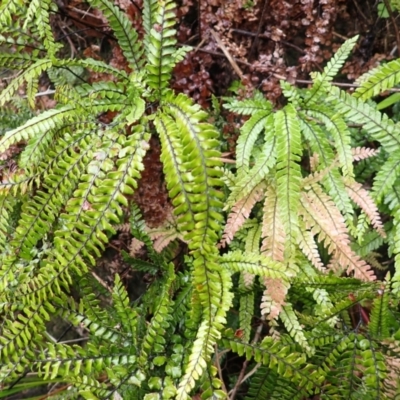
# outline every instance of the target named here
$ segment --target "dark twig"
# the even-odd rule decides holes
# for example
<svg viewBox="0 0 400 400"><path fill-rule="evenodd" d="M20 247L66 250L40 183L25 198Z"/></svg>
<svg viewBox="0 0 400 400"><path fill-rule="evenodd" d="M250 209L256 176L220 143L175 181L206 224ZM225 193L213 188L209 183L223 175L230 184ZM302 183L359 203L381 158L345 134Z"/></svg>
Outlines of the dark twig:
<svg viewBox="0 0 400 400"><path fill-rule="evenodd" d="M255 373L258 368L258 367L254 368L250 373L246 375L246 370L248 366L248 359L243 362L242 368L239 374L239 376L236 383L234 387L229 393L229 400L234 400L239 388L244 381L250 377L250 375ZM259 326L258 326L252 342L253 345L259 342L264 324L264 320L261 320Z"/></svg>
<svg viewBox="0 0 400 400"><path fill-rule="evenodd" d="M257 30L257 33L255 34L255 38L252 44L249 54L249 59L251 60L254 55L256 47L257 47L259 38L261 31L265 13L267 8L268 0L264 0L264 4L259 22Z"/></svg>
<svg viewBox="0 0 400 400"><path fill-rule="evenodd" d="M388 0L384 0L384 3L386 8L388 12L394 28L396 37L397 49L398 54L400 55L400 36L399 32L393 12L389 1Z"/></svg>

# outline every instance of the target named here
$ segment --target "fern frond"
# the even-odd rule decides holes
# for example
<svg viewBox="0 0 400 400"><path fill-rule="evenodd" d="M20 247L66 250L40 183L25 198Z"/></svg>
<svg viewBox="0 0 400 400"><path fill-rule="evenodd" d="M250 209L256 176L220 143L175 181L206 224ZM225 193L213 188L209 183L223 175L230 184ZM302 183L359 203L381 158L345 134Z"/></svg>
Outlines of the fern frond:
<svg viewBox="0 0 400 400"><path fill-rule="evenodd" d="M244 332L241 338L243 342L247 343L250 341L252 320L254 312L254 292L250 290L247 292L240 295L239 314L239 329Z"/></svg>
<svg viewBox="0 0 400 400"><path fill-rule="evenodd" d="M282 306L282 311L278 314L281 320L285 326L289 334L294 340L297 343L302 347L303 347L308 354L311 354L313 350L308 342L303 330L300 324L291 304L287 302Z"/></svg>
<svg viewBox="0 0 400 400"><path fill-rule="evenodd" d="M244 222L248 219L253 207L256 203L262 199L265 187L266 186L262 183L257 186L245 197L235 204L229 214L227 222L225 226L222 238L220 244L221 247L224 247L232 241L236 232L243 226Z"/></svg>
<svg viewBox="0 0 400 400"><path fill-rule="evenodd" d="M310 104L310 102L315 103L318 99L320 94L324 93L323 87L324 88L328 82L332 81L337 74L340 69L344 64L346 60L353 48L358 39L358 36L346 40L336 52L332 59L328 63L324 69L322 73L314 73L313 78L314 83L312 88L309 94L305 100L306 103Z"/></svg>
<svg viewBox="0 0 400 400"><path fill-rule="evenodd" d="M359 161L375 156L379 153L380 149L375 149L364 147L356 147L351 149L354 161Z"/></svg>
<svg viewBox="0 0 400 400"><path fill-rule="evenodd" d="M11 100L11 99L19 88L25 81L29 82L34 79L37 79L42 73L44 71L48 69L52 66L52 61L48 59L43 59L37 61L30 66L21 74L15 79L11 81L9 85L0 93L0 106L2 106L6 103Z"/></svg>
<svg viewBox="0 0 400 400"><path fill-rule="evenodd" d="M302 132L306 137L314 154L315 153L319 155L320 169L327 169L327 173L322 183L330 195L341 212L348 215L353 215L353 210L352 205L349 197L345 189L342 177L337 168L331 169L331 167L335 159L335 157L326 134L314 121L308 120L306 118L303 114L299 114L301 118L301 124Z"/></svg>
<svg viewBox="0 0 400 400"><path fill-rule="evenodd" d="M226 322L226 314L230 307L233 297L230 291L232 283L229 275L227 271L218 269L217 264L217 256L208 255L206 259L199 254L194 261L194 283L199 295L199 299L203 307L203 317L197 332L196 338L193 344L185 372L178 386L176 399L181 400L188 400L190 392L206 367L208 361L214 351L213 346L221 337L221 331L223 326Z"/></svg>
<svg viewBox="0 0 400 400"><path fill-rule="evenodd" d="M277 261L284 262L284 252L286 236L280 215L278 201L276 193L272 185L268 185L265 195L265 200L263 209L262 232L262 242L261 251L266 255Z"/></svg>
<svg viewBox="0 0 400 400"><path fill-rule="evenodd" d="M146 370L151 369L148 358L150 353L155 354L160 354L164 353L164 349L166 342L165 337L166 331L168 328L172 319L171 314L172 308L174 304L172 300L172 292L171 287L175 279L174 266L171 262L168 266L165 280L166 281L162 288L162 291L159 295L158 303L154 309L153 316L147 327L146 332L141 343L141 347L138 359L140 367Z"/></svg>
<svg viewBox="0 0 400 400"><path fill-rule="evenodd" d="M302 153L301 142L300 128L296 111L293 106L287 105L284 109L277 112L275 118L275 130L277 137L277 170L276 174L277 178L277 197L280 208L281 218L285 231L287 240L286 247L288 257L293 254L298 234L298 211L300 200L300 190L301 174L299 162Z"/></svg>
<svg viewBox="0 0 400 400"><path fill-rule="evenodd" d="M173 10L177 5L171 0L158 1L158 11L154 23L151 27L146 40L147 45L146 52L147 61L146 66L148 73L146 79L148 86L161 93L168 86L172 70L175 65L175 59L174 57L176 40L175 37L176 31L172 28L175 24L175 14ZM148 29L147 23L145 23L146 29Z"/></svg>
<svg viewBox="0 0 400 400"><path fill-rule="evenodd" d="M350 246L350 239L348 235L347 228L343 217L330 198L325 194L317 186L313 186L313 190L303 194L301 199L304 210L300 209L300 213L303 218L307 228L310 229L313 235L318 235L319 241L324 241L329 253L333 254L333 259L328 267L335 268L335 261L343 268L347 268L348 273L354 271L356 277L366 281L374 280L375 276L371 268L354 253Z"/></svg>
<svg viewBox="0 0 400 400"><path fill-rule="evenodd" d="M372 97L374 97L387 90L393 87L400 82L400 60L397 59L381 65L378 67L369 71L357 79L357 83L360 85L353 94L353 96L364 101Z"/></svg>
<svg viewBox="0 0 400 400"><path fill-rule="evenodd" d="M51 7L54 3L50 0L34 0L30 2L30 3L26 12L25 21L23 29L26 30L27 26L31 23L35 23L39 35L43 42L45 48L49 57L50 58L54 57L57 50L59 49L60 45L56 44L50 23L50 16L49 12Z"/></svg>
<svg viewBox="0 0 400 400"><path fill-rule="evenodd" d="M382 114L371 106L358 99L357 99L336 87L330 87L331 98L336 102L335 106L338 111L343 113L345 117L354 123L361 124L365 127L364 128L373 139L379 141L387 152L391 153L397 150L400 145L400 137L397 126L384 114Z"/></svg>
<svg viewBox="0 0 400 400"><path fill-rule="evenodd" d="M266 111L262 110L264 111L259 111L253 114L249 120L245 123L241 129L241 133L237 142L236 151L236 164L238 169L243 169L247 170L249 167L249 162L251 153L253 149L254 144L262 130L266 128L266 124L268 129L270 129L268 125L273 125L273 120L272 115L270 111ZM267 117L271 115L271 119Z"/></svg>
<svg viewBox="0 0 400 400"><path fill-rule="evenodd" d="M224 104L224 108L229 110L238 114L247 115L252 115L258 112L271 112L273 108L271 102L267 100L261 92L255 91L253 98L249 99L239 100L236 98L230 98L226 99L228 102Z"/></svg>
<svg viewBox="0 0 400 400"><path fill-rule="evenodd" d="M276 142L274 137L273 139L273 132L271 129L271 140L267 140L261 149L260 153L256 158L254 166L248 170L244 169L240 170L234 182L231 186L232 191L229 196L226 203L226 207L232 207L235 203L248 196L254 190L257 185L261 184L275 164L276 156L275 157L276 149Z"/></svg>
<svg viewBox="0 0 400 400"><path fill-rule="evenodd" d="M246 272L263 277L278 278L285 280L294 275L294 271L289 268L290 267L265 255L244 253L239 251L235 251L233 252L229 252L220 257L218 262L225 268L233 272Z"/></svg>
<svg viewBox="0 0 400 400"><path fill-rule="evenodd" d="M299 246L303 253L310 261L315 268L322 272L326 272L326 269L323 264L318 250L317 244L315 243L313 234L309 230L301 229L299 237Z"/></svg>
<svg viewBox="0 0 400 400"><path fill-rule="evenodd" d="M285 301L290 284L282 279L271 277L273 278L264 278L263 282L266 287L263 293L260 306L261 312L262 315L266 315L267 320L272 320L277 319L286 303Z"/></svg>
<svg viewBox="0 0 400 400"><path fill-rule="evenodd" d="M89 3L100 9L109 22L110 26L113 30L113 32L116 37L124 55L131 67L138 71L143 67L144 60L142 59L143 49L138 42L138 33L132 28L132 23L125 13L121 12L121 10L111 2L107 0L90 0Z"/></svg>
<svg viewBox="0 0 400 400"><path fill-rule="evenodd" d="M391 190L396 180L400 173L400 158L397 152L389 155L388 159L386 161L381 167L377 173L375 177L373 186L372 190L372 194L374 198L377 202L381 202L382 198Z"/></svg>
<svg viewBox="0 0 400 400"><path fill-rule="evenodd" d="M368 326L370 332L373 338L377 338L384 339L390 337L389 324L390 319L389 316L389 291L384 289L380 289L378 294L376 298L374 299L371 313L370 314L370 322Z"/></svg>
<svg viewBox="0 0 400 400"><path fill-rule="evenodd" d="M369 195L369 192L364 189L360 183L356 182L352 182L347 184L346 185L346 189L351 199L363 210L370 220L373 226L384 239L386 235L377 207Z"/></svg>
<svg viewBox="0 0 400 400"><path fill-rule="evenodd" d="M49 231L57 215L70 197L78 182L79 172L87 161L92 146L96 144L92 135L79 142L81 152L77 153L73 147L69 152L64 154L64 169L60 166L54 167L50 174L44 177L42 190L38 190L36 194L31 200L23 205L20 220L11 243L12 248L24 259L30 260L33 256L31 249L40 240L41 236ZM59 141L58 146L54 151L59 151L65 147L69 147L68 139L70 140L73 138L66 138Z"/></svg>
<svg viewBox="0 0 400 400"><path fill-rule="evenodd" d="M116 274L114 284L113 292L112 296L113 300L113 306L115 309L119 318L118 319L121 323L120 329L124 332L127 332L131 340L132 346L137 347L137 340L136 336L137 328L137 320L138 316L136 310L132 309L129 303L130 301L126 290L121 281L121 279L118 274Z"/></svg>
<svg viewBox="0 0 400 400"><path fill-rule="evenodd" d="M307 114L319 119L324 123L327 130L332 136L335 142L335 146L338 152L339 160L342 167L344 176L353 176L353 167L352 163L353 159L351 151L351 136L346 124L339 114L330 115L327 108L314 105L311 109L307 110Z"/></svg>
<svg viewBox="0 0 400 400"><path fill-rule="evenodd" d="M0 5L0 26L1 30L8 27L12 24L12 16L17 15L20 8L21 4L20 0L11 0L5 2Z"/></svg>
<svg viewBox="0 0 400 400"><path fill-rule="evenodd" d="M0 250L4 251L9 240L11 233L11 229L13 225L12 217L12 213L14 208L16 204L16 197L6 194L0 194Z"/></svg>
<svg viewBox="0 0 400 400"><path fill-rule="evenodd" d="M191 249L206 247L211 243L217 243L220 229L221 214L216 211L222 208L221 198L222 194L215 189L222 185L221 178L221 171L215 167L220 166L217 136L218 138L218 133L214 127L201 121L207 116L198 106L194 106L185 95L179 95L175 98L166 100L165 111L174 117L175 121L163 117L164 125L155 122L161 136L162 150L161 158L168 178L167 185L177 219L178 228L184 235L184 239L188 241ZM191 185L190 191L186 188Z"/></svg>

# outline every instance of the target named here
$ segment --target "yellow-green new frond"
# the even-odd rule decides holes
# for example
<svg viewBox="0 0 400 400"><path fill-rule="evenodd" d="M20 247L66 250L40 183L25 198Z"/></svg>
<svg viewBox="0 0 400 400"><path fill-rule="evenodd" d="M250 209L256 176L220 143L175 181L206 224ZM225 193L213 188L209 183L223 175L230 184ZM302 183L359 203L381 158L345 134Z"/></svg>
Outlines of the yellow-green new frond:
<svg viewBox="0 0 400 400"><path fill-rule="evenodd" d="M175 64L174 54L176 51L175 47L176 41L175 37L176 31L173 27L175 24L175 14L173 10L176 6L174 2L170 0L158 0L158 10L155 21L151 28L147 38L147 42L146 55L148 62L146 66L148 73L146 80L149 87L161 92L168 86L172 70Z"/></svg>
<svg viewBox="0 0 400 400"><path fill-rule="evenodd" d="M277 112L275 118L275 130L277 138L276 150L277 158L276 174L277 182L277 196L281 214L281 219L284 226L287 237L287 245L286 250L289 257L293 254L295 244L298 233L298 212L300 201L300 194L301 174L299 162L302 153L300 128L296 111L293 106L287 105L284 109Z"/></svg>
<svg viewBox="0 0 400 400"><path fill-rule="evenodd" d="M64 124L65 118L74 115L75 108L71 105L67 105L59 109L54 109L46 111L39 115L31 119L21 126L6 133L0 140L0 152L7 150L10 146L23 140L29 140L37 135L40 135L63 124Z"/></svg>
<svg viewBox="0 0 400 400"><path fill-rule="evenodd" d="M52 0L32 0L29 5L26 14L25 20L24 29L26 29L28 25L34 23L38 31L40 37L43 41L43 43L48 55L50 58L54 57L56 52L60 46L59 44L56 44L50 23L50 17L49 13L50 9L53 4Z"/></svg>
<svg viewBox="0 0 400 400"><path fill-rule="evenodd" d="M3 2L0 6L0 31L3 31L3 29L8 27L11 25L12 21L12 17L14 17L20 9L21 5L21 0L10 0Z"/></svg>
<svg viewBox="0 0 400 400"><path fill-rule="evenodd" d="M190 391L194 388L195 382L199 380L205 370L213 352L215 343L220 339L223 327L226 322L226 314L231 306L232 300L232 295L230 291L232 284L229 272L219 269L217 262L218 260L216 255L208 254L206 258L199 253L194 262L194 281L193 283L203 307L202 320L198 328L196 338L193 344L186 367L184 375L181 379L178 386L176 400L188 400Z"/></svg>
<svg viewBox="0 0 400 400"><path fill-rule="evenodd" d="M222 185L220 169L214 168L220 166L218 146L219 148L218 133L212 125L203 122L206 115L198 105L193 105L185 95L179 95L175 98L168 97L163 108L164 112L170 114L174 120L170 132L167 123L165 134L169 134L172 138L167 142L166 138L162 139L162 159L167 177L167 183L170 196L173 200L174 212L177 217L178 229L185 233L184 239L188 241L191 249L207 248L211 243L216 244L220 230L221 215L218 211L222 208L221 198L222 194L215 188ZM169 170L169 166L173 166L173 170Z"/></svg>
<svg viewBox="0 0 400 400"><path fill-rule="evenodd" d="M355 97L365 101L370 98L374 97L387 90L393 87L400 82L400 59L396 59L384 64L383 64L359 77L357 81L360 85L356 90L353 95Z"/></svg>

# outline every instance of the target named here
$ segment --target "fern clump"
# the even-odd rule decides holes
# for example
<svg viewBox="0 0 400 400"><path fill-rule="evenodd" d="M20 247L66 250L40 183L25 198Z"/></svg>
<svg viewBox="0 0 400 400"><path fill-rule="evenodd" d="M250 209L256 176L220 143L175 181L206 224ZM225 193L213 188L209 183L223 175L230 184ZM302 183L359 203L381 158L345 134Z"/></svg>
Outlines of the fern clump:
<svg viewBox="0 0 400 400"><path fill-rule="evenodd" d="M247 399L300 398L319 394L324 398L390 398L397 389L398 323L399 259L398 153L398 126L367 99L399 82L396 62L365 75L353 96L330 85L357 40L346 41L321 73L313 75L314 86L306 91L281 82L288 103L277 111L258 91L249 100L228 99L224 108L249 117L243 125L237 142L235 168L223 167L221 135L205 111L185 94L175 94L170 87L171 71L190 49L177 46L174 1L143 1L143 38L136 32L126 14L110 0L88 0L107 19L128 65L124 70L90 58L64 59L61 45L55 40L49 20L56 6L51 2L7 1L0 7L0 41L20 51L0 54L0 66L21 71L0 94L0 107L17 107L17 91L24 86L29 107L34 108L40 79L45 73L54 87L56 106L40 113L30 111L0 136L1 159L14 165L3 173L0 184L0 306L3 320L0 335L0 382L9 395L32 384L36 385L64 381L74 398L189 399L195 392L205 399L234 398L242 382L249 380ZM147 172L145 158L151 149L150 138L157 137L161 147L161 161L172 212L165 226L149 228L144 221L135 198L141 176ZM110 286L93 272L118 229L126 229L134 238L131 250L122 254L129 267L150 277L147 288L133 299L118 272ZM87 332L84 345L71 344L52 337L47 326L56 316ZM379 263L374 252L385 243L396 259L394 271L381 282L376 279ZM222 357L237 352L244 365L238 380L230 382L221 371ZM371 192L364 186L355 162L370 162L365 179L375 176ZM113 79L90 83L83 78L88 70ZM371 141L379 142L379 150L367 146ZM351 124L361 125L363 133L353 130Z"/></svg>

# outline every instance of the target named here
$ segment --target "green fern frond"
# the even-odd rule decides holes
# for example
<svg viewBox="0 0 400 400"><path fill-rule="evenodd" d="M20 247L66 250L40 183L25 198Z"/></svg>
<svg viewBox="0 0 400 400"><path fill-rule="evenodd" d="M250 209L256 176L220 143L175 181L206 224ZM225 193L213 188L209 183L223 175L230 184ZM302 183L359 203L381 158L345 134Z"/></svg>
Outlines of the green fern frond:
<svg viewBox="0 0 400 400"><path fill-rule="evenodd" d="M345 190L343 180L337 168L333 169L330 169L335 157L326 134L314 121L308 120L300 113L302 132L310 144L313 153L318 154L321 168L328 168L327 173L322 182L323 186L325 187L339 209L342 213L349 215L353 215L353 208L349 197Z"/></svg>
<svg viewBox="0 0 400 400"><path fill-rule="evenodd" d="M333 137L343 171L344 176L353 176L353 157L351 151L351 136L346 124L339 114L333 114L325 107L319 107L314 104L312 108L307 110L306 113L320 120L324 123L327 130Z"/></svg>
<svg viewBox="0 0 400 400"><path fill-rule="evenodd" d="M254 254L245 253L238 251L229 252L220 257L219 262L221 266L233 272L246 272L263 277L278 278L285 280L295 273L286 265L274 260L267 256Z"/></svg>
<svg viewBox="0 0 400 400"><path fill-rule="evenodd" d="M118 319L121 324L121 330L127 332L131 340L131 345L135 348L137 345L137 339L136 335L137 329L137 321L138 316L136 311L132 309L129 303L129 299L128 294L126 290L121 281L121 279L118 274L116 274L114 284L113 292L112 296L113 300L113 306L115 309L119 318Z"/></svg>
<svg viewBox="0 0 400 400"><path fill-rule="evenodd" d="M247 292L240 295L239 316L239 329L243 332L243 336L241 338L244 343L249 343L251 334L252 321L254 312L254 292L250 290Z"/></svg>
<svg viewBox="0 0 400 400"><path fill-rule="evenodd" d="M94 72L108 74L112 76L117 77L121 80L127 82L129 79L127 73L123 70L114 67L102 61L89 58L84 59L70 59L62 60L58 59L53 61L53 67L56 69L64 69L68 70L74 67L78 67L83 68L90 70Z"/></svg>
<svg viewBox="0 0 400 400"><path fill-rule="evenodd" d="M144 60L142 59L143 49L138 42L138 33L132 28L132 23L127 16L111 2L107 0L90 0L89 3L101 10L109 22L110 26L113 30L113 32L116 37L124 55L131 67L137 71L144 66L143 65Z"/></svg>
<svg viewBox="0 0 400 400"><path fill-rule="evenodd" d="M191 349L184 376L181 379L178 386L176 398L180 400L188 400L190 391L194 388L195 383L201 376L214 350L213 346L220 339L223 326L226 322L226 314L231 305L232 297L230 290L232 284L228 273L222 270L217 267L217 257L212 255L203 256L197 255L194 264L194 284L198 292L199 299L203 307L202 320L197 330L196 338Z"/></svg>
<svg viewBox="0 0 400 400"><path fill-rule="evenodd" d="M246 115L253 115L258 112L270 113L272 110L272 104L264 97L262 93L256 91L252 99L238 100L235 98L228 98L228 103L224 104L224 108L236 113Z"/></svg>
<svg viewBox="0 0 400 400"><path fill-rule="evenodd" d="M34 23L38 29L38 33L43 42L45 48L49 57L50 58L54 57L56 52L60 46L59 44L56 44L52 30L50 24L50 17L49 12L53 4L52 0L34 0L30 2L27 10L25 18L24 29L26 29L28 25Z"/></svg>
<svg viewBox="0 0 400 400"><path fill-rule="evenodd" d="M149 43L149 39L151 35L151 30L156 22L156 16L158 11L159 3L158 5L158 0L144 0L143 3L143 26L146 34L145 38L146 48Z"/></svg>
<svg viewBox="0 0 400 400"><path fill-rule="evenodd" d="M52 65L52 61L48 59L42 59L37 61L26 69L23 73L19 75L16 79L12 80L10 84L1 92L0 97L0 106L2 106L6 103L11 100L11 99L19 88L25 81L30 83L30 81L38 78L45 70L49 69Z"/></svg>
<svg viewBox="0 0 400 400"><path fill-rule="evenodd" d="M2 31L2 28L9 27L12 23L12 17L16 15L18 15L18 11L20 11L21 4L21 0L12 0L4 2L0 6L0 28Z"/></svg>
<svg viewBox="0 0 400 400"><path fill-rule="evenodd" d="M324 69L322 73L314 73L313 80L314 81L313 86L305 100L305 104L311 104L310 102L314 103L318 100L319 96L324 94L324 89L327 83L333 80L333 79L337 74L340 69L344 64L358 39L358 35L345 41L342 45L336 52L332 59L328 63Z"/></svg>
<svg viewBox="0 0 400 400"><path fill-rule="evenodd" d="M202 122L207 115L198 106L192 105L190 100L184 95L179 95L175 98L167 98L165 102L165 112L171 115L173 119L162 116L163 126L156 119L155 123L161 137L162 149L161 157L167 178L167 185L177 219L178 229L182 232L191 249L208 249L209 244L218 242L221 217L217 210L222 209L221 199L223 194L215 189L223 184L220 178L222 174L220 170L214 167L220 166L217 136L218 138L218 133L212 125ZM192 185L189 192L188 185Z"/></svg>
<svg viewBox="0 0 400 400"><path fill-rule="evenodd" d="M146 43L147 41L146 55L147 59L146 68L148 72L146 79L147 85L160 93L167 88L171 75L172 70L176 62L174 57L176 40L175 37L176 31L172 28L175 24L175 15L173 10L176 6L172 0L158 0L158 11L155 20L147 34ZM150 8L154 7L151 3ZM146 29L150 28L146 25Z"/></svg>
<svg viewBox="0 0 400 400"><path fill-rule="evenodd" d="M141 367L145 370L151 369L148 359L150 352L155 355L159 354L162 355L166 351L164 350L166 342L165 334L170 324L171 316L170 316L174 303L171 298L171 286L175 279L174 266L171 262L168 267L165 285L164 283L162 291L159 295L158 303L153 313L153 317L147 327L146 332L142 340L140 354L139 352L138 362Z"/></svg>
<svg viewBox="0 0 400 400"><path fill-rule="evenodd" d="M373 338L377 338L384 339L390 337L389 326L389 290L380 289L376 298L374 299L372 309L370 316L370 322L368 326L370 333Z"/></svg>
<svg viewBox="0 0 400 400"><path fill-rule="evenodd" d="M287 243L286 252L289 257L293 255L298 233L298 211L300 200L300 190L301 174L299 162L302 153L300 129L296 111L291 105L287 105L284 109L277 112L275 118L275 130L277 138L277 170L276 174L277 180L277 198L280 206L281 218L287 237Z"/></svg>
<svg viewBox="0 0 400 400"><path fill-rule="evenodd" d="M400 173L400 158L398 153L393 153L389 155L387 160L380 168L378 172L375 177L373 187L372 193L374 198L377 202L381 202L383 197L391 190L396 180Z"/></svg>
<svg viewBox="0 0 400 400"><path fill-rule="evenodd" d="M400 144L400 136L398 133L398 127L384 114L377 111L371 106L335 87L330 87L331 98L336 102L335 106L338 111L343 113L345 117L354 123L362 124L364 128L373 139L379 141L387 152L391 153L399 148Z"/></svg>
<svg viewBox="0 0 400 400"><path fill-rule="evenodd" d="M282 321L288 332L295 342L299 344L308 354L312 354L313 350L308 342L303 330L293 309L293 306L287 301L279 315L280 320Z"/></svg>
<svg viewBox="0 0 400 400"><path fill-rule="evenodd" d="M237 142L236 151L236 164L238 169L243 169L247 170L249 167L249 162L251 153L253 149L254 144L262 130L269 126L273 125L273 119L268 117L272 113L268 110L262 110L264 111L259 111L253 114L249 120L245 123L241 129L241 133Z"/></svg>
<svg viewBox="0 0 400 400"><path fill-rule="evenodd" d="M400 82L400 60L396 59L383 64L359 77L357 81L360 85L353 94L353 96L364 101L376 96L385 91L393 87Z"/></svg>
<svg viewBox="0 0 400 400"><path fill-rule="evenodd" d="M254 166L248 170L244 169L240 170L235 180L234 184L230 185L232 190L226 203L227 206L233 206L234 203L243 199L251 193L258 185L262 184L262 181L267 177L269 172L276 162L276 142L272 135L272 141L267 140L262 148L260 153L255 162Z"/></svg>

